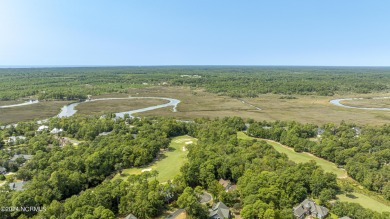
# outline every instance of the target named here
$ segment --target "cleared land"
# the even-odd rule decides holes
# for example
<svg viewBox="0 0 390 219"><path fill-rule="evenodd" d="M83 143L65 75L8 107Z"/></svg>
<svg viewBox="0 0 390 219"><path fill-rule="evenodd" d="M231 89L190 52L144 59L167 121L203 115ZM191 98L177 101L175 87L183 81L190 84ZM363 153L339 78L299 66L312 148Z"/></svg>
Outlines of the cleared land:
<svg viewBox="0 0 390 219"><path fill-rule="evenodd" d="M172 139L172 140L167 151L162 153L159 159L154 162L150 165L139 168L135 168L123 169L121 177L118 173L113 179L123 178L122 179L128 178L127 177L132 174L141 174L142 172L155 170L159 172L157 178L160 182L165 182L174 178L178 174L180 173L180 169L182 165L187 159L187 154L188 152L185 147L192 143L196 144L197 139L193 138L189 136L180 136Z"/></svg>
<svg viewBox="0 0 390 219"><path fill-rule="evenodd" d="M0 123L6 124L11 123L16 123L16 122L39 119L44 119L49 118L55 116L59 113L61 108L65 105L70 103L70 101L43 101L45 102L40 102L36 104L17 107L10 108L0 109ZM8 103L3 105L9 105Z"/></svg>
<svg viewBox="0 0 390 219"><path fill-rule="evenodd" d="M317 164L327 172L335 173L336 174L338 178L344 178L348 176L346 171L343 169L338 168L335 164L324 159L315 156L309 153L298 153L293 150L293 149L271 140L264 139L260 139L258 140L263 140L275 148L278 152L286 154L290 160L299 163L309 162L310 160L314 160ZM238 138L241 139L256 139L246 135L245 133L241 132L238 133Z"/></svg>
<svg viewBox="0 0 390 219"><path fill-rule="evenodd" d="M386 212L384 211L390 212L390 207L382 203L372 199L370 197L360 193L353 192L352 195L346 196L345 194L337 195L338 199L341 201L346 202L357 203L361 205L366 208L379 212Z"/></svg>
<svg viewBox="0 0 390 219"><path fill-rule="evenodd" d="M76 106L77 114L91 115L95 115L110 112L121 112L133 110L152 106L157 105L168 103L170 101L158 99L130 99L128 100L102 100L83 103Z"/></svg>
<svg viewBox="0 0 390 219"><path fill-rule="evenodd" d="M339 168L333 163L323 159L315 156L309 153L296 153L293 149L281 144L271 140L256 138L251 137L242 132L238 132L237 137L240 139L245 139L249 140L253 139L264 140L269 144L275 148L278 152L286 154L290 160L299 163L307 162L313 160L322 168L327 172L331 172L336 174L339 180L346 180L354 186L357 191L361 191L368 194L370 192L365 189L355 181L347 176L347 172L344 170ZM363 207L368 208L377 212L390 211L390 206L386 205L386 201L381 197L375 196L371 197L355 191L354 196L348 197L343 194L337 196L341 201L352 202L361 204Z"/></svg>
<svg viewBox="0 0 390 219"><path fill-rule="evenodd" d="M357 100L341 101L339 102L347 106L359 107L374 108L390 108L390 98L385 98L387 99L365 99Z"/></svg>

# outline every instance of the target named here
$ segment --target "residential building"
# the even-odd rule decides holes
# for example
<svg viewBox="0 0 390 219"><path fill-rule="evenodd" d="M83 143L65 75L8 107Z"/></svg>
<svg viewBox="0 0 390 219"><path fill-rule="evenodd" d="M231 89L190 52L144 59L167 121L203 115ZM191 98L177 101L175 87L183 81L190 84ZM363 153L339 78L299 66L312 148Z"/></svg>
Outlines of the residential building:
<svg viewBox="0 0 390 219"><path fill-rule="evenodd" d="M219 181L219 184L223 186L223 187L226 192L233 191L237 188L235 184L232 184L230 180L225 180L221 178Z"/></svg>
<svg viewBox="0 0 390 219"><path fill-rule="evenodd" d="M16 155L16 154L9 160L11 161L15 161L19 158L22 158L26 160L27 161L31 159L32 159L33 155L19 154Z"/></svg>
<svg viewBox="0 0 390 219"><path fill-rule="evenodd" d="M125 219L137 219L137 217L136 217L132 214L130 214L126 216Z"/></svg>
<svg viewBox="0 0 390 219"><path fill-rule="evenodd" d="M23 186L27 183L24 181L20 182L16 182L10 183L9 184L10 189L17 191L21 191L24 190Z"/></svg>
<svg viewBox="0 0 390 219"><path fill-rule="evenodd" d="M40 132L48 129L49 127L45 125L42 125L38 127L37 131Z"/></svg>
<svg viewBox="0 0 390 219"><path fill-rule="evenodd" d="M8 138L7 143L10 144L14 144L18 141L24 140L27 138L24 136L12 136Z"/></svg>
<svg viewBox="0 0 390 219"><path fill-rule="evenodd" d="M306 217L307 216L309 216L321 219L325 218L328 215L329 211L327 208L316 204L313 200L307 199L306 199L296 207L293 208L293 213L296 218L302 219Z"/></svg>
<svg viewBox="0 0 390 219"><path fill-rule="evenodd" d="M51 130L50 133L53 134L58 134L64 131L62 130L64 129L61 129L55 128Z"/></svg>
<svg viewBox="0 0 390 219"><path fill-rule="evenodd" d="M5 168L1 166L0 167L0 174L5 174L7 172L6 168Z"/></svg>
<svg viewBox="0 0 390 219"><path fill-rule="evenodd" d="M230 219L231 217L231 213L228 207L222 202L217 202L219 203L214 204L210 210L209 208L209 218L212 219Z"/></svg>

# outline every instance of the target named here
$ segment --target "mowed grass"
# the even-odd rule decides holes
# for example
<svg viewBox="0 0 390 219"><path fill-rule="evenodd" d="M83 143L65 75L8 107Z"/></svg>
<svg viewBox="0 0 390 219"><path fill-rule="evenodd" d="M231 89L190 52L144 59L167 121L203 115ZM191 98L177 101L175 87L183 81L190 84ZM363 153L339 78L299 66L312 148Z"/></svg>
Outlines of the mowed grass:
<svg viewBox="0 0 390 219"><path fill-rule="evenodd" d="M169 146L169 150L163 153L160 159L147 166L139 168L134 168L124 169L121 177L118 173L113 179L114 180L120 178L125 179L132 174L141 174L143 170L154 170L158 171L157 179L161 182L165 182L172 179L180 173L180 169L183 164L187 161L188 150L183 150L183 147L185 147L189 144L196 144L198 139L185 135L185 136L181 136L173 138Z"/></svg>
<svg viewBox="0 0 390 219"><path fill-rule="evenodd" d="M263 140L267 142L269 144L274 147L274 149L281 153L283 153L287 155L289 159L297 163L301 163L308 162L312 160L314 160L324 171L336 174L338 178L343 178L347 177L347 173L345 170L338 168L335 164L324 159L320 158L308 153L302 152L304 153L298 153L293 150L293 149L279 143L271 140L263 139L258 138L259 140ZM246 135L246 134L242 132L238 132L238 135L237 133L239 139L256 139L256 138L250 137Z"/></svg>
<svg viewBox="0 0 390 219"><path fill-rule="evenodd" d="M346 196L345 194L337 195L338 200L339 200L343 202L357 203L364 207L381 213L384 212L390 212L390 207L386 205L371 198L370 197L360 193L353 192L352 195L353 196Z"/></svg>
<svg viewBox="0 0 390 219"><path fill-rule="evenodd" d="M38 119L45 119L56 116L60 111L63 106L72 103L69 101L45 101L30 105L8 108L0 109L0 124L5 124L14 123L22 121L26 121ZM9 104L4 104L7 105Z"/></svg>
<svg viewBox="0 0 390 219"><path fill-rule="evenodd" d="M157 105L168 103L170 101L158 99L128 99L126 100L102 100L83 103L76 106L77 114L92 115L96 115L109 112L115 112L113 113L122 112L144 108Z"/></svg>

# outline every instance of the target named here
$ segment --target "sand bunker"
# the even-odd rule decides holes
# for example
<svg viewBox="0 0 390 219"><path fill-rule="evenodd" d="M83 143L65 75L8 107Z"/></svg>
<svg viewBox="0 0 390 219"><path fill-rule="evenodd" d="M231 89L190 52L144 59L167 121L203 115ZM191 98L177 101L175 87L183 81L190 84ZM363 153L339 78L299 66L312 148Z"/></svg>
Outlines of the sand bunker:
<svg viewBox="0 0 390 219"><path fill-rule="evenodd" d="M146 168L148 169L144 169L140 172L144 172L148 171L148 172L152 170L151 168Z"/></svg>

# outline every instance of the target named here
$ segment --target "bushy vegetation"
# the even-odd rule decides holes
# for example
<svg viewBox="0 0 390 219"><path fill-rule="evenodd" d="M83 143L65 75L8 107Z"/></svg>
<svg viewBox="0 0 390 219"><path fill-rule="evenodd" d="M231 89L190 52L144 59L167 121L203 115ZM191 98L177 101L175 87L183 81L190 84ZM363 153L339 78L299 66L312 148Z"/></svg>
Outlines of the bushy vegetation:
<svg viewBox="0 0 390 219"><path fill-rule="evenodd" d="M366 93L382 91L389 89L390 79L390 68L305 67L222 67L202 66L200 67L133 67L89 68L45 68L23 69L0 69L0 100L13 100L31 97L43 100L73 100L86 99L88 95L95 95L116 92L126 93L129 88L155 85L203 87L210 92L233 97L255 97L260 94L273 93L289 95L294 94L312 94L329 96L339 93L351 92L356 93Z"/></svg>

